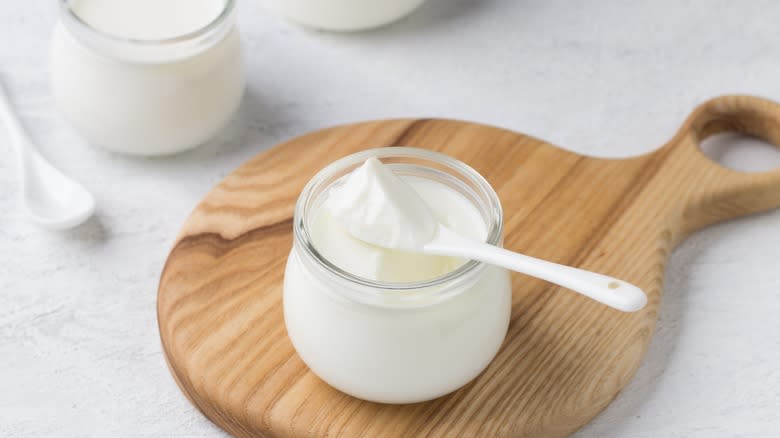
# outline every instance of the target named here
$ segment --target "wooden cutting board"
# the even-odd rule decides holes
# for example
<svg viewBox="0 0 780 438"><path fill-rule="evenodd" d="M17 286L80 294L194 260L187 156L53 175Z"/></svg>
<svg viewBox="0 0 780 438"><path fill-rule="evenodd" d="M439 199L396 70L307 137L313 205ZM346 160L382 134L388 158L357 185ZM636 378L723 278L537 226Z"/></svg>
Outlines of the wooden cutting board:
<svg viewBox="0 0 780 438"><path fill-rule="evenodd" d="M700 140L720 132L737 130L780 145L780 105L754 97L728 96L708 101L694 112L671 141L654 153L626 160L595 159L568 152L529 136L484 125L453 120L419 119L376 121L332 128L299 137L256 156L227 177L205 197L185 223L164 267L158 291L158 318L162 344L172 374L187 397L211 420L235 436L293 437L422 436L451 437L559 437L572 433L604 409L635 373L651 339L661 299L665 263L674 246L688 234L711 223L780 206L780 171L750 174L728 170L704 157L699 148ZM282 313L282 273L291 244L293 205L304 184L324 165L361 149L397 145L412 146L440 151L464 161L485 176L498 193L505 209L505 246L537 257L598 271L635 283L649 293L649 305L638 313L624 314L549 283L514 274L512 317L506 341L494 361L477 379L454 393L430 402L407 405L384 405L362 401L336 391L313 375L298 357L286 335Z"/></svg>

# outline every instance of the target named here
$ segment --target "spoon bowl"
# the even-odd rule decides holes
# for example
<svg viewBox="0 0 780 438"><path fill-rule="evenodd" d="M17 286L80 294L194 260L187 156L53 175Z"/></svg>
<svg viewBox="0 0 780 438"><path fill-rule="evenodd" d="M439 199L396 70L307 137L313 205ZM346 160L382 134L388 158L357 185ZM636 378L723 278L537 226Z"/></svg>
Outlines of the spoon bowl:
<svg viewBox="0 0 780 438"><path fill-rule="evenodd" d="M42 158L39 154L34 153L23 168L23 192L26 210L33 221L43 227L51 229L66 229L79 225L91 216L94 212L96 203L94 197L80 184L69 178Z"/></svg>
<svg viewBox="0 0 780 438"><path fill-rule="evenodd" d="M45 160L31 142L14 112L4 88L0 82L0 116L5 122L11 137L11 144L18 156L23 188L22 192L25 208L31 219L42 227L61 230L74 227L82 223L94 213L96 203L94 197L81 185L65 175Z"/></svg>

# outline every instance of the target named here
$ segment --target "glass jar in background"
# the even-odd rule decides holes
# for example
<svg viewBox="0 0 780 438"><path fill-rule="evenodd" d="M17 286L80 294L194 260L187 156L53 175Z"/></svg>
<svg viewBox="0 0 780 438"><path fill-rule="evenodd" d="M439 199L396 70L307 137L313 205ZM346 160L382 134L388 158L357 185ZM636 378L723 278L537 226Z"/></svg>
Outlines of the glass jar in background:
<svg viewBox="0 0 780 438"><path fill-rule="evenodd" d="M425 0L273 0L277 10L292 21L314 28L333 31L358 31L383 26L413 13Z"/></svg>
<svg viewBox="0 0 780 438"><path fill-rule="evenodd" d="M412 403L436 398L460 388L482 372L499 350L508 329L511 306L511 286L508 272L501 268L470 260L446 275L419 282L391 283L368 280L340 269L317 252L310 233L310 225L330 185L359 166L369 157L376 157L403 175L430 179L458 192L478 210L486 226L488 243L501 246L503 229L502 209L497 195L484 178L464 163L442 154L416 148L381 148L366 151L343 158L320 171L303 190L295 207L293 248L288 258L284 281L283 301L285 322L288 334L299 355L314 373L335 388L359 398L384 403Z"/></svg>
<svg viewBox="0 0 780 438"><path fill-rule="evenodd" d="M238 107L244 90L244 74L239 35L235 23L234 14L235 0L211 0L215 18L192 31L163 38L121 37L105 28L90 24L77 14L76 3L91 0L61 0L60 19L53 33L50 51L51 86L56 104L66 120L91 144L122 153L137 155L167 155L190 149L207 141L226 125ZM168 16L146 17L159 26L165 27ZM181 16L170 18L181 20Z"/></svg>

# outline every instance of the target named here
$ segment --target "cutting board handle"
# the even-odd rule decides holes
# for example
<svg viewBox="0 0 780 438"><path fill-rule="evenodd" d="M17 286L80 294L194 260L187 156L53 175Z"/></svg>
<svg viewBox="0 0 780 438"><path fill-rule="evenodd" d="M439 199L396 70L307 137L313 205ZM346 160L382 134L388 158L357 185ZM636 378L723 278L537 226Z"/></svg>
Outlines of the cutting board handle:
<svg viewBox="0 0 780 438"><path fill-rule="evenodd" d="M780 207L780 169L764 172L741 172L727 168L707 157L700 148L701 142L709 137L720 133L731 132L753 136L780 147L780 104L757 97L741 95L728 95L714 98L698 106L689 117L672 140L658 152L670 154L669 158L679 165L670 163L676 174L673 179L691 194L684 199L683 219L685 231L690 232L710 224L736 217Z"/></svg>

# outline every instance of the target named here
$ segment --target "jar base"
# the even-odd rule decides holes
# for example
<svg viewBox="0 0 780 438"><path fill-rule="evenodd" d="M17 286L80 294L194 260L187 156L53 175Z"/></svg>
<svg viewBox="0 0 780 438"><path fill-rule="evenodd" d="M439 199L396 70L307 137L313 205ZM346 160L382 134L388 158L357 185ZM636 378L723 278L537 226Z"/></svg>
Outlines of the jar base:
<svg viewBox="0 0 780 438"><path fill-rule="evenodd" d="M360 20L345 20L341 17L332 16L327 18L317 17L303 13L299 13L303 7L297 7L283 6L278 4L286 0L280 0L277 4L276 10L289 21L294 24L313 31L321 31L341 33L353 33L367 31L380 28L391 25L409 16L422 6L425 0L413 0L406 6L382 18L377 17L361 22L357 22Z"/></svg>

